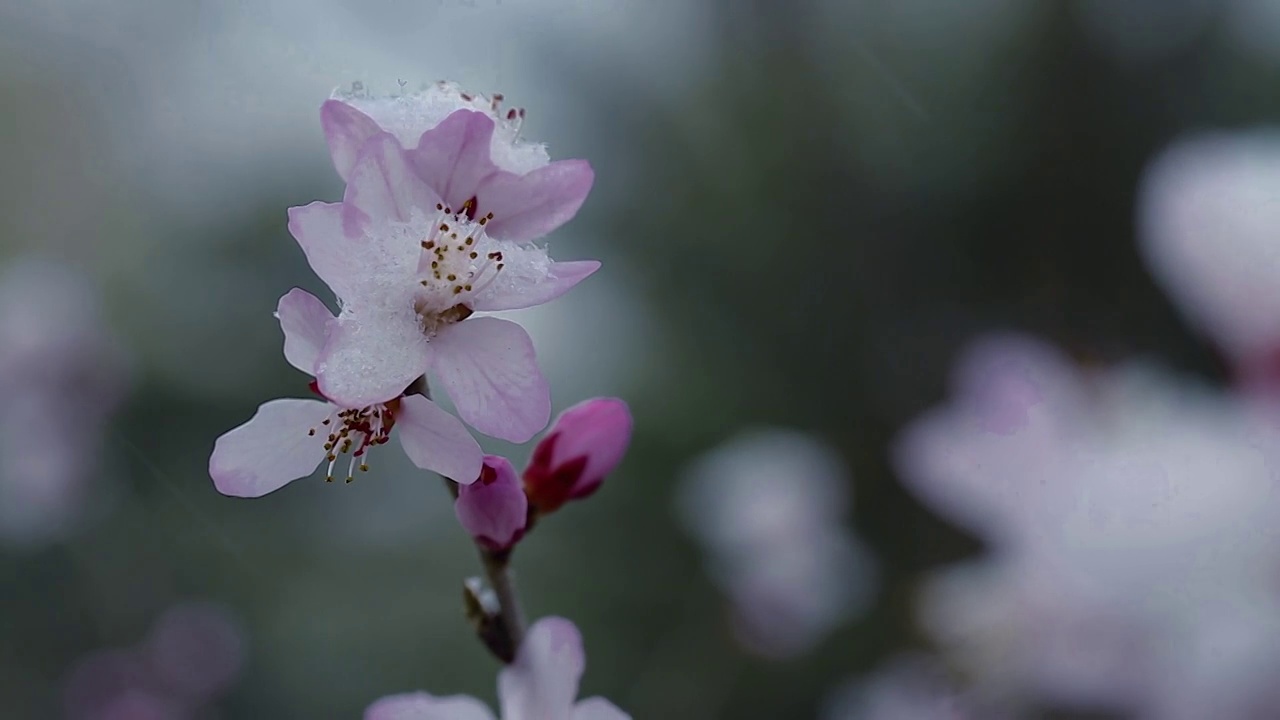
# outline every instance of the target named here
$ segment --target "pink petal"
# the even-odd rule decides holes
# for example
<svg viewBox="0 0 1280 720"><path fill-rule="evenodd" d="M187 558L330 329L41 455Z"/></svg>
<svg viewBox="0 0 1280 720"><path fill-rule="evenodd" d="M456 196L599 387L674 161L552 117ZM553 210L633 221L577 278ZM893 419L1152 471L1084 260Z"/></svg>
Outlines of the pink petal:
<svg viewBox="0 0 1280 720"><path fill-rule="evenodd" d="M276 315L284 335L284 355L290 364L309 375L314 375L316 362L327 337L329 327L335 318L324 303L313 295L299 288L294 288L279 299Z"/></svg>
<svg viewBox="0 0 1280 720"><path fill-rule="evenodd" d="M400 412L396 417L396 427L400 428L400 441L410 460L420 468L434 472L463 484L474 482L481 472L483 455L479 445L459 420L422 395L407 395L400 400Z"/></svg>
<svg viewBox="0 0 1280 720"><path fill-rule="evenodd" d="M344 226L349 234L354 234L392 222L404 223L410 221L414 208L423 213L434 213L440 197L414 173L405 152L392 134L381 133L366 141L351 172L343 201Z"/></svg>
<svg viewBox="0 0 1280 720"><path fill-rule="evenodd" d="M506 458L490 455L484 457L484 465L478 481L460 487L455 506L455 512L460 522L478 543L491 550L505 550L514 545L524 533L528 514L528 501L514 468Z"/></svg>
<svg viewBox="0 0 1280 720"><path fill-rule="evenodd" d="M364 720L494 720L492 713L486 705L477 699L467 696L434 697L426 693L408 693L384 697L375 702L367 708L364 714Z"/></svg>
<svg viewBox="0 0 1280 720"><path fill-rule="evenodd" d="M503 172L494 174L484 181L476 192L480 213L493 212L495 218L487 226L487 232L495 238L524 241L542 237L574 217L586 198L593 184L594 173L586 160L565 160L555 162L520 176Z"/></svg>
<svg viewBox="0 0 1280 720"><path fill-rule="evenodd" d="M334 403L347 408L360 408L388 401L402 394L408 385L425 373L429 361L428 340L422 332L414 309L407 305L400 309L377 308L359 309L351 305L346 307L338 321L331 328L329 337L318 359L315 374L320 392Z"/></svg>
<svg viewBox="0 0 1280 720"><path fill-rule="evenodd" d="M497 286L491 291L477 297L474 304L474 309L481 312L521 309L540 305L555 299L577 285L581 281L595 272L601 265L599 261L590 261L552 262L549 268L547 277L531 285L510 284Z"/></svg>
<svg viewBox="0 0 1280 720"><path fill-rule="evenodd" d="M494 130L494 121L483 113L466 110L459 110L452 113L437 126L424 132L416 149L410 153L415 168L421 178L441 196L446 204L456 211L468 200L475 196L482 181L498 170L490 158L490 147Z"/></svg>
<svg viewBox="0 0 1280 720"><path fill-rule="evenodd" d="M630 720L631 716L604 698L594 697L579 702L573 709L572 720Z"/></svg>
<svg viewBox="0 0 1280 720"><path fill-rule="evenodd" d="M569 717L577 694L579 682L585 667L585 657L581 635L575 626L565 618L549 617L538 621L530 628L514 662L499 673L498 691L503 720L539 720Z"/></svg>
<svg viewBox="0 0 1280 720"><path fill-rule="evenodd" d="M555 448L555 464L560 465L582 457L588 458L582 474L582 484L596 485L619 465L629 447L633 426L633 421L627 403L619 398L592 398L565 410L557 419L551 432L560 436Z"/></svg>
<svg viewBox="0 0 1280 720"><path fill-rule="evenodd" d="M340 297L346 296L356 284L351 261L353 250L353 238L346 233L343 222L343 205L339 203L327 203L317 201L301 207L288 208L288 229L302 249L313 271Z"/></svg>
<svg viewBox="0 0 1280 720"><path fill-rule="evenodd" d="M309 429L318 427L333 410L333 405L315 400L281 399L264 403L249 421L219 437L209 462L209 471L216 488L225 495L240 497L258 497L274 491L294 480L311 475L324 456L323 445L326 437L324 433L308 434Z"/></svg>
<svg viewBox="0 0 1280 720"><path fill-rule="evenodd" d="M381 131L376 122L362 112L343 102L330 99L321 106L321 122L336 170L345 182L349 177L356 164L360 150L366 141Z"/></svg>
<svg viewBox="0 0 1280 720"><path fill-rule="evenodd" d="M439 383L449 395L463 420L486 435L517 443L524 443L546 425L550 416L550 399L548 385L537 365L533 342L523 328L513 322L491 317L471 318L443 329L431 341L431 369Z"/></svg>

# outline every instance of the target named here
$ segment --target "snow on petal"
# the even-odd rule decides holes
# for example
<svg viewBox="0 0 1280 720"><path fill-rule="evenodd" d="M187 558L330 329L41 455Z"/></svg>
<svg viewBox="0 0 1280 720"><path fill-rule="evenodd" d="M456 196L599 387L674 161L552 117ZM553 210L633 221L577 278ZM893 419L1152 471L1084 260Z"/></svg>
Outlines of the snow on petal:
<svg viewBox="0 0 1280 720"><path fill-rule="evenodd" d="M407 301L400 307L379 307L352 303L344 306L342 314L334 326L316 365L316 377L320 391L326 398L343 407L358 408L385 402L402 394L407 386L423 374L428 366L428 339L423 333L415 309Z"/></svg>
<svg viewBox="0 0 1280 720"><path fill-rule="evenodd" d="M304 206L288 208L288 229L303 251L313 271L340 297L345 297L358 283L359 277L351 262L353 244L359 238L349 236L344 229L342 204L316 201Z"/></svg>
<svg viewBox="0 0 1280 720"><path fill-rule="evenodd" d="M334 320L332 313L318 298L302 289L294 288L279 299L276 315L284 335L284 354L287 361L296 368L310 375L314 375L316 362L327 338L330 325Z"/></svg>
<svg viewBox="0 0 1280 720"><path fill-rule="evenodd" d="M401 443L410 460L419 467L439 474L462 484L474 482L481 474L483 455L478 444L458 419L446 412L430 400L420 395L408 395L400 400L400 409L395 423L400 430Z"/></svg>
<svg viewBox="0 0 1280 720"><path fill-rule="evenodd" d="M594 172L586 160L572 159L555 162L521 176L506 172L493 174L480 184L475 193L478 199L478 213L493 213L494 217L489 232L496 238L518 241L526 241L542 237L572 219L585 201L594 181Z"/></svg>
<svg viewBox="0 0 1280 720"><path fill-rule="evenodd" d="M503 720L538 720L569 717L577 694L580 679L585 668L585 656L581 634L573 624L564 618L550 617L539 620L530 627L513 663L499 674L498 690Z"/></svg>
<svg viewBox="0 0 1280 720"><path fill-rule="evenodd" d="M406 223L413 219L415 210L421 214L433 209L440 202L438 194L416 174L404 150L390 133L381 133L366 141L350 174L342 205L344 226L348 233L377 233L390 223Z"/></svg>
<svg viewBox="0 0 1280 720"><path fill-rule="evenodd" d="M459 110L470 110L484 113L494 120L496 125L490 148L492 160L500 169L521 175L549 163L549 158L543 144L522 141L519 135L525 112L519 108L502 109L502 95L495 94L490 97L466 92L453 83L441 82L424 86L420 90L389 95L377 95L358 85L349 91L334 92L333 98L349 105L373 119L382 129L393 134L406 149L416 147L423 133L440 124L446 117Z"/></svg>
<svg viewBox="0 0 1280 720"><path fill-rule="evenodd" d="M588 260L587 261L551 262L545 266L545 274L522 277L514 272L494 283L484 292L477 295L474 302L474 309L478 311L497 311L523 309L540 305L555 299L567 292L601 267L600 261Z"/></svg>
<svg viewBox="0 0 1280 720"><path fill-rule="evenodd" d="M624 712L608 700L601 697L592 697L579 702L573 709L572 720L630 720L630 715Z"/></svg>
<svg viewBox="0 0 1280 720"><path fill-rule="evenodd" d="M533 343L523 328L513 322L491 317L470 319L442 329L432 340L431 369L440 387L448 393L461 417L474 428L490 436L517 443L526 442L547 424L550 417L550 398L548 385L537 365Z"/></svg>
<svg viewBox="0 0 1280 720"><path fill-rule="evenodd" d="M460 109L448 116L437 126L423 133L417 147L408 153L418 175L453 209L461 209L467 201L476 196L482 181L498 170L490 158L490 147L494 129L494 121L484 113Z"/></svg>
<svg viewBox="0 0 1280 720"><path fill-rule="evenodd" d="M297 479L311 475L324 457L325 433L309 433L335 410L331 404L313 400L280 399L264 403L249 421L219 437L209 461L209 471L216 488L225 495L241 497L258 497L272 492Z"/></svg>
<svg viewBox="0 0 1280 720"><path fill-rule="evenodd" d="M388 696L380 699L369 706L363 716L364 720L494 720L493 714L485 704L474 698L467 696L436 697L422 692Z"/></svg>
<svg viewBox="0 0 1280 720"><path fill-rule="evenodd" d="M334 165L339 175L344 181L348 180L356 164L360 150L365 142L382 131L373 119L350 105L337 100L330 99L321 106L321 123L331 154Z"/></svg>

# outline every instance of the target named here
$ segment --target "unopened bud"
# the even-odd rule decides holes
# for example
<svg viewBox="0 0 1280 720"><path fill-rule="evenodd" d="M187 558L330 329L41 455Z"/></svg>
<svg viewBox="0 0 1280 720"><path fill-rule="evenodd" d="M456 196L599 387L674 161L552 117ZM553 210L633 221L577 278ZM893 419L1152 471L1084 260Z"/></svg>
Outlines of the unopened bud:
<svg viewBox="0 0 1280 720"><path fill-rule="evenodd" d="M463 527L471 534L478 544L490 551L498 551L510 549L522 536L526 526L528 511L528 501L521 487L514 468L506 458L489 454L484 459L479 480L468 485L460 485L455 507L456 514Z"/></svg>
<svg viewBox="0 0 1280 720"><path fill-rule="evenodd" d="M606 476L618 466L626 452L632 434L632 420L627 404L618 398L593 398L565 410L556 420L551 430L538 444L524 473L524 485L531 504L541 513L551 513L567 501L585 497L597 490Z"/></svg>

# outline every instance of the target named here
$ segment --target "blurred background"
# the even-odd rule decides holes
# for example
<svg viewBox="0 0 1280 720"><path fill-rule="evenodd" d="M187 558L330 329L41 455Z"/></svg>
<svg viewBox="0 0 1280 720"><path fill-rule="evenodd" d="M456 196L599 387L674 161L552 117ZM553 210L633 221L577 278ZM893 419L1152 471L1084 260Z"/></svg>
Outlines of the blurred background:
<svg viewBox="0 0 1280 720"><path fill-rule="evenodd" d="M577 218L550 240L557 259L601 258L605 269L563 299L520 315L534 337L558 410L593 394L625 397L637 421L631 455L597 495L557 513L520 546L515 562L528 615L566 615L583 630L588 656L583 695L604 694L637 718L815 718L832 688L928 641L916 627L913 596L923 574L981 551L977 541L925 509L898 484L889 447L903 425L944 398L948 368L969 338L992 329L1028 330L1092 364L1145 355L1213 383L1226 379L1223 364L1187 326L1142 266L1135 236L1135 200L1143 168L1167 144L1192 130L1249 128L1280 120L1280 3L1269 0L967 0L702 0L677 4L619 0L286 0L154 3L137 0L38 0L0 5L0 265L11 270L33 256L75 269L74 304L34 323L40 328L90 319L107 347L80 360L110 403L99 449L66 449L24 415L7 425L0 463L20 453L86 453L85 486L54 536L23 534L0 548L0 705L6 718L63 718L68 680L87 653L139 643L168 608L191 600L218 604L242 634L242 669L202 718L355 718L377 696L416 689L493 698L496 667L461 617L461 581L479 567L439 482L390 455L350 486L305 479L258 501L220 497L206 473L213 440L270 398L306 395L306 380L284 362L274 302L293 285L329 297L286 230L285 208L342 195L319 128L318 107L334 88L358 81L375 90L446 78L528 109L523 137L548 143L552 158L589 158L596 187ZM675 501L691 460L746 430L789 427L829 444L843 464L853 507L845 520L879 567L865 609L799 656L772 658L745 650ZM11 299L21 313L43 311L69 297L40 282ZM530 448L485 444L523 463ZM63 391L68 413L84 418L77 394Z"/></svg>

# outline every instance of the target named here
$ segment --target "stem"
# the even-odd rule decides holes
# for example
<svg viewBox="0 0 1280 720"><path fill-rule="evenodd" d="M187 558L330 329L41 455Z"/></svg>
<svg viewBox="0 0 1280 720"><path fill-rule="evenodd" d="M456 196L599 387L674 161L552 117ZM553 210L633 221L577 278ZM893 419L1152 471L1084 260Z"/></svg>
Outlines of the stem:
<svg viewBox="0 0 1280 720"><path fill-rule="evenodd" d="M491 622L482 622L477 628L481 639L489 650L504 663L510 663L524 638L526 625L515 585L513 572L510 566L511 550L495 551L489 550L477 544L477 549L488 581L498 600L499 610L497 618L486 618ZM456 500L459 494L458 484L447 478L442 478L447 491Z"/></svg>
<svg viewBox="0 0 1280 720"><path fill-rule="evenodd" d="M523 641L525 633L525 620L514 582L514 573L510 567L510 551L495 553L480 549L481 560L492 588L497 596L499 602L501 617L513 650L517 650Z"/></svg>
<svg viewBox="0 0 1280 720"><path fill-rule="evenodd" d="M477 544L483 568L499 603L499 622L496 627L489 624L479 628L481 637L488 648L503 662L510 663L524 638L525 632L525 621L515 586L513 572L510 566L511 550L491 551ZM416 393L430 399L430 389L424 374L406 389L406 393ZM442 477L445 487L455 500L459 497L459 485L448 478Z"/></svg>

